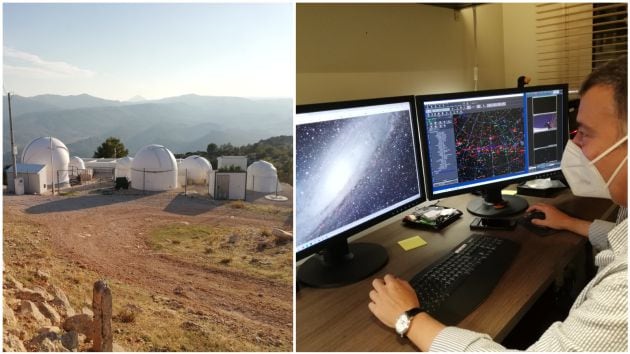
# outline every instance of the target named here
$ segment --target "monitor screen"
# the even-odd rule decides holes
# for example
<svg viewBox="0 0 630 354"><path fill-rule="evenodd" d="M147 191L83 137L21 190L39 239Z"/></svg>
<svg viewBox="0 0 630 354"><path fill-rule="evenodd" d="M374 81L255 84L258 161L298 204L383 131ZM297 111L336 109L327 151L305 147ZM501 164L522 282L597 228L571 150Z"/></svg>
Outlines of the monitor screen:
<svg viewBox="0 0 630 354"><path fill-rule="evenodd" d="M295 156L296 166L296 250L299 256L320 249L327 240L338 237L346 238L359 231L422 201L423 197L423 181L421 175L419 150L413 96L301 106L297 107Z"/></svg>
<svg viewBox="0 0 630 354"><path fill-rule="evenodd" d="M393 99L391 103L371 101L341 103L312 109L308 112L297 113L296 120L296 161L296 213L297 251L303 250L407 204L422 199L419 160L412 111L414 107L408 100Z"/></svg>
<svg viewBox="0 0 630 354"><path fill-rule="evenodd" d="M567 85L530 87L525 90L512 89L420 96L416 97L423 147L426 158L425 165L429 198L437 198L491 186L502 186L518 181L559 173L562 154L567 137L566 127Z"/></svg>

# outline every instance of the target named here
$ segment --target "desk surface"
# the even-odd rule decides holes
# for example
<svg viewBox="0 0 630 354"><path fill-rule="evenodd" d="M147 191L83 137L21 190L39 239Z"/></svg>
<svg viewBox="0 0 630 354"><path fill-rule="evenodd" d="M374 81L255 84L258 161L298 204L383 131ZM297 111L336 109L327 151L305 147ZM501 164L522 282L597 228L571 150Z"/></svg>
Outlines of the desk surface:
<svg viewBox="0 0 630 354"><path fill-rule="evenodd" d="M442 256L472 233L469 227L473 217L464 207L473 196L468 194L442 200L441 205L459 208L464 212L462 218L439 232L434 232L408 228L398 221L389 224L361 238L361 241L381 244L388 250L389 263L375 275L357 283L335 289L316 289L304 287L296 294L296 347L298 351L411 351L416 349L409 341L398 338L393 331L380 323L367 308L372 279L390 273L407 279ZM519 254L485 302L463 320L458 326L464 328L488 334L499 342L505 337L561 271L582 248L587 239L568 232L560 232L544 237L537 236L518 225L515 231L492 231L487 233L514 240L522 245ZM608 200L573 197L568 191L552 199L525 197L529 203L544 202L553 204L572 215L586 219L604 218L609 220L614 211ZM396 242L419 233L428 245L405 252Z"/></svg>

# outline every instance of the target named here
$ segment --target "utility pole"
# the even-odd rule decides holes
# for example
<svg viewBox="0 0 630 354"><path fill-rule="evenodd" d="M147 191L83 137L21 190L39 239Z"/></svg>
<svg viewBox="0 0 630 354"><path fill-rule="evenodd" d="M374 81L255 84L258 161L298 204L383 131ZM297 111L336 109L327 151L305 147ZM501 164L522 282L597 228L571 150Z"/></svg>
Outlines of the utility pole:
<svg viewBox="0 0 630 354"><path fill-rule="evenodd" d="M8 105L8 109L10 125L10 132L11 146L12 154L13 170L14 184L17 183L18 174L17 171L17 147L15 146L14 139L13 125L12 118L11 105L11 101L10 92L7 92ZM14 193L15 191L15 185L14 187Z"/></svg>

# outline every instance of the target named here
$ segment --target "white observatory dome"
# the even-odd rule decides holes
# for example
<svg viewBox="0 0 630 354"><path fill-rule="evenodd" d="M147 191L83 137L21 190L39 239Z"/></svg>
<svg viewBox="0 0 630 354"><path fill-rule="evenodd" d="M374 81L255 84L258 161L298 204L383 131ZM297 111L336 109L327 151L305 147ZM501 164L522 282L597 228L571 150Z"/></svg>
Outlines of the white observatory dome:
<svg viewBox="0 0 630 354"><path fill-rule="evenodd" d="M203 157L196 155L192 155L182 160L178 168L179 170L181 184L183 185L187 177L188 182L194 184L206 184L207 182L209 172L212 171L212 167L209 161Z"/></svg>
<svg viewBox="0 0 630 354"><path fill-rule="evenodd" d="M54 183L56 185L69 183L68 168L70 158L68 149L65 144L58 139L53 137L41 137L33 140L24 148L22 155L22 163L27 164L34 164L45 165L48 167L47 180L47 185Z"/></svg>
<svg viewBox="0 0 630 354"><path fill-rule="evenodd" d="M132 163L134 159L131 157L127 156L123 158L121 158L116 160L115 175L116 178L121 177L126 177L128 181L131 181L131 173Z"/></svg>
<svg viewBox="0 0 630 354"><path fill-rule="evenodd" d="M275 192L281 190L277 175L277 169L270 163L263 160L252 163L247 169L247 189L255 191L268 193Z"/></svg>
<svg viewBox="0 0 630 354"><path fill-rule="evenodd" d="M138 151L133 159L131 166L131 179L133 182L132 187L136 189L152 191L162 191L177 188L177 174L178 170L175 158L171 151L160 145L153 144L143 147Z"/></svg>
<svg viewBox="0 0 630 354"><path fill-rule="evenodd" d="M77 174L80 173L80 170L85 170L85 164L83 160L79 157L78 156L74 156L70 158L68 168L73 174Z"/></svg>

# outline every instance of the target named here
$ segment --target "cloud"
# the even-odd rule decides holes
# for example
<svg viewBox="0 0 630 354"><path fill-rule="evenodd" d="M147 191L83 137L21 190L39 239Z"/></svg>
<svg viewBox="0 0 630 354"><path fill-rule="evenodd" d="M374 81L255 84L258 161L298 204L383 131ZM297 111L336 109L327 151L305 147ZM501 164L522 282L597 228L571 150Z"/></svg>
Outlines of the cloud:
<svg viewBox="0 0 630 354"><path fill-rule="evenodd" d="M11 74L36 78L89 78L93 77L97 74L90 70L80 68L62 61L47 61L36 55L4 46L4 70L5 74ZM13 62L14 65L5 63L9 61Z"/></svg>

